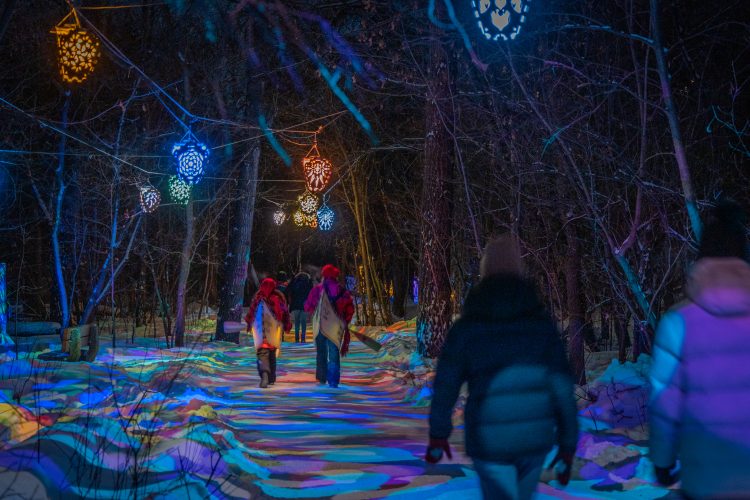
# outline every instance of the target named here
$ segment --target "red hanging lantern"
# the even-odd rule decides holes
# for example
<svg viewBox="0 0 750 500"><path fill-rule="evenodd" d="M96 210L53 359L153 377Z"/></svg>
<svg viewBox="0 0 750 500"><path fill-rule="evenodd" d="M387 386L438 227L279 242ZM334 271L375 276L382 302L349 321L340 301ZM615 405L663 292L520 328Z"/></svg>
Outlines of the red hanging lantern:
<svg viewBox="0 0 750 500"><path fill-rule="evenodd" d="M333 168L330 161L320 156L316 140L311 149L302 161L303 168L307 190L313 193L321 192L326 186L331 179Z"/></svg>

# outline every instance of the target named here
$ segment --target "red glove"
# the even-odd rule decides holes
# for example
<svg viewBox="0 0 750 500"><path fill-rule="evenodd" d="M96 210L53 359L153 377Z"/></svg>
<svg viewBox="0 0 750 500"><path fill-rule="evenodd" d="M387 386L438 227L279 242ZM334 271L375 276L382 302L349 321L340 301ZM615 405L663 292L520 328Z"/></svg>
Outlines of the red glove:
<svg viewBox="0 0 750 500"><path fill-rule="evenodd" d="M425 456L425 459L428 463L437 464L442 458L444 452L450 460L452 459L452 455L449 444L447 439L439 439L430 437Z"/></svg>
<svg viewBox="0 0 750 500"><path fill-rule="evenodd" d="M559 466L555 468L557 475L557 480L562 486L566 486L569 482L571 477L573 460L574 458L574 452L566 451L567 452L559 451L556 456L550 464L549 468L553 468L559 462L561 462Z"/></svg>

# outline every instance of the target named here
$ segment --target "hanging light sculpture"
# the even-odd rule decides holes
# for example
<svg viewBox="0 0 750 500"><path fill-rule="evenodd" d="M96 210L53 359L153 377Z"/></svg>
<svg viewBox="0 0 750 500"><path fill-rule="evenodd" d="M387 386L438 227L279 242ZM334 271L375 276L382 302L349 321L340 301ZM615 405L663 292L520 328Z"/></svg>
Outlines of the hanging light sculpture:
<svg viewBox="0 0 750 500"><path fill-rule="evenodd" d="M318 148L316 139L311 149L302 161L303 169L307 190L312 193L321 192L329 182L332 175L333 168L330 161L321 157Z"/></svg>
<svg viewBox="0 0 750 500"><path fill-rule="evenodd" d="M140 188L140 204L142 208L145 213L153 213L157 209L159 205L161 200L161 196L158 190L151 186L145 186Z"/></svg>
<svg viewBox="0 0 750 500"><path fill-rule="evenodd" d="M100 42L95 35L82 28L75 9L72 9L51 31L56 37L58 50L59 70L63 82L70 83L82 83L94 69L100 56ZM68 20L72 15L74 23Z"/></svg>
<svg viewBox="0 0 750 500"><path fill-rule="evenodd" d="M171 175L168 180L168 187L171 200L175 203L182 205L187 205L191 195L191 186L182 180L176 175Z"/></svg>
<svg viewBox="0 0 750 500"><path fill-rule="evenodd" d="M274 213L273 216L273 220L275 224L280 226L281 225L286 221L287 216L286 214L280 206Z"/></svg>
<svg viewBox="0 0 750 500"><path fill-rule="evenodd" d="M301 211L306 215L315 215L319 204L319 199L314 195L308 191L306 191L298 197L298 203L299 201Z"/></svg>
<svg viewBox="0 0 750 500"><path fill-rule="evenodd" d="M295 224L296 225L300 227L307 225L306 222L306 218L302 211L298 209L294 212L292 217Z"/></svg>
<svg viewBox="0 0 750 500"><path fill-rule="evenodd" d="M474 16L477 20L478 27L487 40L497 41L501 39L506 41L515 39L520 32L523 24L526 20L529 7L530 0L472 0L472 4Z"/></svg>
<svg viewBox="0 0 750 500"><path fill-rule="evenodd" d="M173 144L172 153L177 162L177 176L184 182L191 186L200 182L205 172L204 166L209 153L209 151L205 144L198 142L190 132L181 142Z"/></svg>
<svg viewBox="0 0 750 500"><path fill-rule="evenodd" d="M313 229L315 229L318 227L317 214L312 214L310 215L305 215L306 225Z"/></svg>
<svg viewBox="0 0 750 500"><path fill-rule="evenodd" d="M322 231L328 231L332 229L335 218L335 215L332 209L326 205L325 200L323 205L317 212L317 224L318 228Z"/></svg>

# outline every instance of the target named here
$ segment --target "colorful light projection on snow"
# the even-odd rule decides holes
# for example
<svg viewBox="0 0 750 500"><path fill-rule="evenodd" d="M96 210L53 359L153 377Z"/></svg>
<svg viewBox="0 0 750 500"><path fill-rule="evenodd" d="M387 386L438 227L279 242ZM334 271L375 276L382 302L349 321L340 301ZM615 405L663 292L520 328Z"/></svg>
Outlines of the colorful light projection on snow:
<svg viewBox="0 0 750 500"><path fill-rule="evenodd" d="M312 193L319 193L326 187L332 175L333 168L331 162L320 156L316 140L311 149L302 161L303 169L307 190Z"/></svg>
<svg viewBox="0 0 750 500"><path fill-rule="evenodd" d="M335 219L335 214L331 208L327 206L325 202L324 202L321 208L317 212L317 224L318 228L322 231L329 231L332 229Z"/></svg>
<svg viewBox="0 0 750 500"><path fill-rule="evenodd" d="M494 41L500 40L514 40L520 32L522 27L526 20L531 0L472 0L473 12L480 30L486 39Z"/></svg>
<svg viewBox="0 0 750 500"><path fill-rule="evenodd" d="M168 188L171 200L180 205L187 205L191 195L191 186L175 175L171 175L168 181Z"/></svg>
<svg viewBox="0 0 750 500"><path fill-rule="evenodd" d="M145 213L153 213L158 207L161 201L161 195L158 190L151 186L145 186L140 188L140 204L142 208Z"/></svg>
<svg viewBox="0 0 750 500"><path fill-rule="evenodd" d="M64 83L81 83L85 81L97 64L100 54L100 42L96 36L81 27L76 11L73 8L51 31L56 37L58 50L59 72ZM74 22L68 22L72 15Z"/></svg>
<svg viewBox="0 0 750 500"><path fill-rule="evenodd" d="M298 197L300 208L303 214L315 216L319 205L319 199L314 195L308 191L306 191Z"/></svg>
<svg viewBox="0 0 750 500"><path fill-rule="evenodd" d="M200 182L205 172L205 164L209 155L209 151L206 145L199 142L189 133L181 142L175 143L172 150L172 154L175 158L177 162L177 176L184 182L191 186Z"/></svg>
<svg viewBox="0 0 750 500"><path fill-rule="evenodd" d="M278 208L273 214L273 220L275 224L279 226L281 225L286 221L287 217L286 213L280 208Z"/></svg>

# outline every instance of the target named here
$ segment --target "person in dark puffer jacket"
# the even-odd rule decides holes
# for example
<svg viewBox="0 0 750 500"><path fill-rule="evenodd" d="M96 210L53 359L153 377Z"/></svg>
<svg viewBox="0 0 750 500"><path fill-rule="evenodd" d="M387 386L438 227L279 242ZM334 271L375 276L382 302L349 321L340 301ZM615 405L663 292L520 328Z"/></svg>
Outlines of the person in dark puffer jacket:
<svg viewBox="0 0 750 500"><path fill-rule="evenodd" d="M539 300L533 284L524 278L518 242L508 234L492 241L487 245L480 266L481 282L467 295L462 316L450 329L437 366L430 417L430 440L425 459L432 463L438 462L444 452L451 458L448 438L452 430L451 415L463 381L468 383L469 395L465 411L466 452L474 461L485 499L529 499L536 488L546 454L558 443L559 451L556 461L561 460L565 467L557 476L561 483L567 484L578 438L577 411L573 396L573 381L557 328Z"/></svg>
<svg viewBox="0 0 750 500"><path fill-rule="evenodd" d="M750 499L750 252L745 225L746 218L740 207L731 202L722 202L709 215L700 245L698 258L688 275L686 290L687 300L673 308L661 318L656 335L650 379L652 387L650 407L650 453L658 481L666 486L677 482L676 461L681 460L682 494L690 499Z"/></svg>

